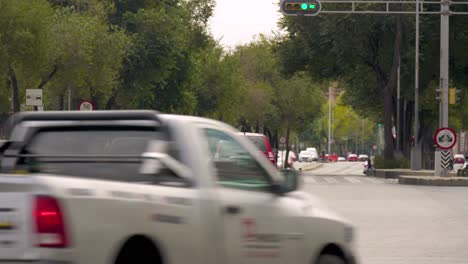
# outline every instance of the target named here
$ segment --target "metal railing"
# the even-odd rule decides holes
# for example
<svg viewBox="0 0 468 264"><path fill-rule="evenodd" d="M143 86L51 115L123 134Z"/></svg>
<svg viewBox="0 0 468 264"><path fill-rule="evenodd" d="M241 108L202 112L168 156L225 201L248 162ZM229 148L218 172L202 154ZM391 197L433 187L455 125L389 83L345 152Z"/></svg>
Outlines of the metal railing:
<svg viewBox="0 0 468 264"><path fill-rule="evenodd" d="M441 5L468 5L468 2L440 1L417 1L413 0L409 1L402 1L388 0L390 1L378 0L321 0L322 8L320 13L329 14L404 14L414 14L418 13L422 15L440 15L446 12L441 10ZM448 10L449 15L455 14L458 15L468 15L468 11L456 11ZM428 10L424 7L431 6L439 7L438 11ZM330 5L335 4L335 7ZM398 10L395 9L398 5Z"/></svg>

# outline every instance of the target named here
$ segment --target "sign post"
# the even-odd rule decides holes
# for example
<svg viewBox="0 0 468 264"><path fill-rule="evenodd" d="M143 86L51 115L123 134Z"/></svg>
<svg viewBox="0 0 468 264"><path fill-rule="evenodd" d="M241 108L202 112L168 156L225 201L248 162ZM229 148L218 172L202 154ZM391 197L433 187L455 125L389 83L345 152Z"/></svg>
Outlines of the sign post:
<svg viewBox="0 0 468 264"><path fill-rule="evenodd" d="M434 136L434 142L440 150L440 154L436 152L435 173L436 176L448 176L449 170L451 163L451 148L455 145L457 141L457 137L455 131L450 128L445 127L438 129ZM437 165L440 164L440 166Z"/></svg>
<svg viewBox="0 0 468 264"><path fill-rule="evenodd" d="M40 106L42 110L43 102L43 93L42 89L26 89L26 106L34 106L34 109L38 110Z"/></svg>

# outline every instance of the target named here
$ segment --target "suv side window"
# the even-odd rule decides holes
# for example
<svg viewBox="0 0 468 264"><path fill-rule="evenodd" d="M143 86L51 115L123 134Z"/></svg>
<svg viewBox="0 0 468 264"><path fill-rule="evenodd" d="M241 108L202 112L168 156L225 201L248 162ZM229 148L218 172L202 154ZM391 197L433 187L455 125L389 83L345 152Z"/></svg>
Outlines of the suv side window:
<svg viewBox="0 0 468 264"><path fill-rule="evenodd" d="M250 155L235 139L225 133L224 132L212 129L205 129L206 134L210 149L212 159L217 171L217 180L220 185L224 187L257 191L268 191L270 186L270 179L268 174L260 165L255 158Z"/></svg>

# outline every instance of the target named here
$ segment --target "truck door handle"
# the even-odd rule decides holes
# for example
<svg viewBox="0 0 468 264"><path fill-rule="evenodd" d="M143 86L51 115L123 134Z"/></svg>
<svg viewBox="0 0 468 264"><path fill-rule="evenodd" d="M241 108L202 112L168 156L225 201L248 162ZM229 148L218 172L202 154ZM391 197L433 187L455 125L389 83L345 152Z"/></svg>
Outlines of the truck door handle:
<svg viewBox="0 0 468 264"><path fill-rule="evenodd" d="M225 213L230 214L238 214L242 212L242 209L240 207L231 205L229 205L225 207Z"/></svg>

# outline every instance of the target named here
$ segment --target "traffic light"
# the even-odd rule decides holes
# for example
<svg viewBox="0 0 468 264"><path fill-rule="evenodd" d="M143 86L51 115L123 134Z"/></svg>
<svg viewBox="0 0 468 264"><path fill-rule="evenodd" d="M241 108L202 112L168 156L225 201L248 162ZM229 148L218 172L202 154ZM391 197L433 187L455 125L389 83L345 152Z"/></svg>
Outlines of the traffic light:
<svg viewBox="0 0 468 264"><path fill-rule="evenodd" d="M281 10L285 15L294 16L314 16L318 14L321 8L321 3L317 0L282 0L281 5Z"/></svg>
<svg viewBox="0 0 468 264"><path fill-rule="evenodd" d="M457 90L456 88L449 88L449 104L453 105L456 104L456 103L459 99L458 93L459 95L460 91L461 90Z"/></svg>

